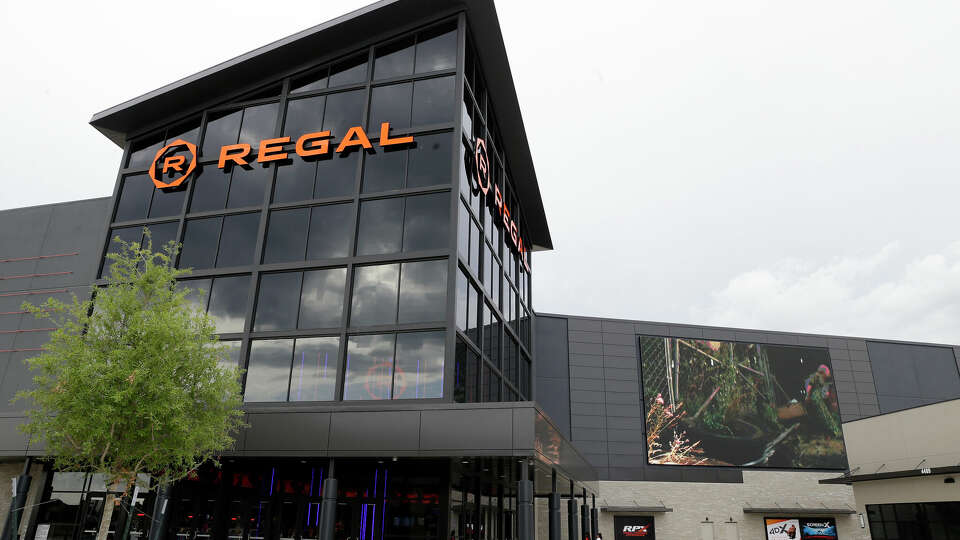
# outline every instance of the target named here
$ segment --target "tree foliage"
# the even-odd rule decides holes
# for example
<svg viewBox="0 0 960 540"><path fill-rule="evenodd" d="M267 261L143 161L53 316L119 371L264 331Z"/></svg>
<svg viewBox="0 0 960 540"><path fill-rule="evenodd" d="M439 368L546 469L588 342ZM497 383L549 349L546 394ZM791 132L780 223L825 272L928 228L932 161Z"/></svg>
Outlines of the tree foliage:
<svg viewBox="0 0 960 540"><path fill-rule="evenodd" d="M105 286L96 289L94 300L65 302L51 298L39 306L25 303L23 308L48 321L56 328L42 354L27 361L34 374L34 388L20 391L15 399L26 400L28 419L21 427L33 441L44 442L56 468L102 473L111 484L129 488L142 472L166 482L179 480L233 444L233 434L243 425L238 369L224 364L228 356L224 345L218 343L214 323L206 313L199 311L185 298L190 291L176 285L176 279L190 272L172 267L178 247L172 242L155 253L147 230L144 244L121 242L118 252L108 255L112 267Z"/></svg>

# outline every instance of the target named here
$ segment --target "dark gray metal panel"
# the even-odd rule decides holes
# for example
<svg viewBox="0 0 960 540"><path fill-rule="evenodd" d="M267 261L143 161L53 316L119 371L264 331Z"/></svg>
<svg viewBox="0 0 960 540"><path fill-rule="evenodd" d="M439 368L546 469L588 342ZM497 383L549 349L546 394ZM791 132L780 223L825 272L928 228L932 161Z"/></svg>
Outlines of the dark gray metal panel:
<svg viewBox="0 0 960 540"><path fill-rule="evenodd" d="M7 417L5 418L0 418L0 455L23 455L27 450L27 436L17 429L23 419L16 417Z"/></svg>
<svg viewBox="0 0 960 540"><path fill-rule="evenodd" d="M602 330L601 320L570 317L568 321L570 331L580 331L601 332Z"/></svg>
<svg viewBox="0 0 960 540"><path fill-rule="evenodd" d="M316 453L324 453L327 449L331 418L331 413L300 413L278 412L276 413L253 413L248 416L249 427L246 432L244 451L278 451L301 452L305 455Z"/></svg>
<svg viewBox="0 0 960 540"><path fill-rule="evenodd" d="M420 410L402 410L400 411L374 411L340 412L334 415L331 420L329 447L330 451L349 451L353 450L376 451L404 450L415 451L420 448ZM434 448L444 448L438 445Z"/></svg>
<svg viewBox="0 0 960 540"><path fill-rule="evenodd" d="M15 352L7 357L5 365L0 364L0 373L4 373L0 382L0 413L12 413L24 411L24 402L10 403L19 390L27 388L31 385L32 376L24 360L36 352Z"/></svg>
<svg viewBox="0 0 960 540"><path fill-rule="evenodd" d="M419 427L420 444L424 448L458 451L467 451L473 449L514 449L513 436L514 417L512 409L468 409L466 410L430 410L422 411L422 420ZM534 425L531 417L529 424Z"/></svg>
<svg viewBox="0 0 960 540"><path fill-rule="evenodd" d="M519 449L532 448L535 443L535 421L536 414L534 408L514 408L512 413L513 417L513 449Z"/></svg>

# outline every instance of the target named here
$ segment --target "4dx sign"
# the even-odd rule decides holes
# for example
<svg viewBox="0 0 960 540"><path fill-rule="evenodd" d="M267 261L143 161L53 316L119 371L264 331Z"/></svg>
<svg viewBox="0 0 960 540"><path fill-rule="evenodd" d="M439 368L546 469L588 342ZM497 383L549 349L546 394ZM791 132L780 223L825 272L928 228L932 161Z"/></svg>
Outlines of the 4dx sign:
<svg viewBox="0 0 960 540"><path fill-rule="evenodd" d="M483 138L476 138L473 160L474 172L474 189L483 193L486 200L502 220L504 230L509 236L513 247L525 269L529 272L528 250L520 233L516 218L511 215L509 208L498 186L491 182L491 167L486 143ZM488 195L492 192L492 197Z"/></svg>

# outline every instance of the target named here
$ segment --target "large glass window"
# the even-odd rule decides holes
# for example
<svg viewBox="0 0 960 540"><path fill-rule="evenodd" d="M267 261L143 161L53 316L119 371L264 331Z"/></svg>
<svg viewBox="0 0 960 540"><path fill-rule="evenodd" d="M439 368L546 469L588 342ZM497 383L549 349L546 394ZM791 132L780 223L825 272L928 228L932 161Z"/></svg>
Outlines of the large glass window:
<svg viewBox="0 0 960 540"><path fill-rule="evenodd" d="M410 36L376 48L374 71L374 79L380 79L408 75L413 72L414 64L414 37Z"/></svg>
<svg viewBox="0 0 960 540"><path fill-rule="evenodd" d="M413 83L402 83L386 86L373 88L371 94L369 130L378 130L383 122L389 122L391 127L395 129L404 129L410 127L411 111L411 104L413 93Z"/></svg>
<svg viewBox="0 0 960 540"><path fill-rule="evenodd" d="M354 207L353 203L321 206L312 208L307 249L307 259L312 260L343 257L348 256L354 221Z"/></svg>
<svg viewBox="0 0 960 540"><path fill-rule="evenodd" d="M452 136L449 132L437 134L414 135L414 142L408 145L391 147L385 149L377 148L375 152L366 154L362 188L363 193L372 193L414 187L449 184L450 178L450 157Z"/></svg>
<svg viewBox="0 0 960 540"><path fill-rule="evenodd" d="M446 284L446 259L430 261L422 261L394 264L356 267L355 272L351 316L351 326L360 326L405 323L440 321L444 319Z"/></svg>
<svg viewBox="0 0 960 540"><path fill-rule="evenodd" d="M395 342L395 334L351 336L348 341L343 400L379 400L390 399L392 395L393 365Z"/></svg>
<svg viewBox="0 0 960 540"><path fill-rule="evenodd" d="M365 81L367 77L367 54L361 54L334 64L331 68L329 82L329 86L332 87L349 84L353 84Z"/></svg>
<svg viewBox="0 0 960 540"><path fill-rule="evenodd" d="M114 221L125 221L143 219L147 217L153 190L157 189L147 174L137 174L123 177Z"/></svg>
<svg viewBox="0 0 960 540"><path fill-rule="evenodd" d="M263 258L263 263L273 263L303 260L306 249L308 228L310 213L310 208L298 208L287 210L277 210L270 213Z"/></svg>
<svg viewBox="0 0 960 540"><path fill-rule="evenodd" d="M409 262L403 263L400 279L400 293L398 323L408 323L434 321L442 321L445 316L446 305L447 259L429 261Z"/></svg>
<svg viewBox="0 0 960 540"><path fill-rule="evenodd" d="M287 272L285 273L265 274L261 276L256 313L253 327L255 331L284 330L296 328L302 272Z"/></svg>
<svg viewBox="0 0 960 540"><path fill-rule="evenodd" d="M438 70L453 69L456 64L456 56L457 44L455 22L438 26L419 34L417 38L415 69L417 73L425 73Z"/></svg>
<svg viewBox="0 0 960 540"><path fill-rule="evenodd" d="M448 245L449 216L450 210L450 192L443 192L406 198L406 206L404 215L403 238L403 251L407 252L423 250L441 249Z"/></svg>
<svg viewBox="0 0 960 540"><path fill-rule="evenodd" d="M456 402L469 403L480 401L479 380L479 366L480 360L478 355L467 345L462 341L458 339L455 354L455 367L454 374L455 378L454 391L454 399Z"/></svg>
<svg viewBox="0 0 960 540"><path fill-rule="evenodd" d="M436 331L434 332L415 332L398 334L396 345L396 362L393 398L398 399L442 398L443 388L443 372L445 344L445 332Z"/></svg>
<svg viewBox="0 0 960 540"><path fill-rule="evenodd" d="M278 339L276 340L258 340L251 342L244 395L244 402L269 402L286 401L288 396L294 339Z"/></svg>
<svg viewBox="0 0 960 540"><path fill-rule="evenodd" d="M339 337L314 337L310 338L263 340L256 340L251 343L244 398L246 402L308 401L329 401L335 399L335 394L339 353Z"/></svg>
<svg viewBox="0 0 960 540"><path fill-rule="evenodd" d="M354 281L350 321L352 326L362 326L392 324L396 322L400 264L388 264L373 266L363 266L354 268Z"/></svg>
<svg viewBox="0 0 960 540"><path fill-rule="evenodd" d="M444 331L354 336L349 337L344 392L343 400L421 399L442 397L444 348Z"/></svg>
<svg viewBox="0 0 960 540"><path fill-rule="evenodd" d="M362 125L364 106L366 95L365 89L328 95L327 99L323 125L323 130L329 130L334 138L338 140L343 138L350 127Z"/></svg>
<svg viewBox="0 0 960 540"><path fill-rule="evenodd" d="M339 327L342 316L346 273L346 268L334 268L301 272L287 272L266 274L262 274L254 326L255 331L328 328Z"/></svg>
<svg viewBox="0 0 960 540"><path fill-rule="evenodd" d="M250 276L246 275L239 276L228 276L214 278L211 286L208 312L213 319L218 333L231 333L242 332L244 328L244 322L246 317L247 299L250 283Z"/></svg>
<svg viewBox="0 0 960 540"><path fill-rule="evenodd" d="M381 254L436 249L441 249L447 245L449 225L449 192L401 198L378 199L361 202L358 228L357 255Z"/></svg>
<svg viewBox="0 0 960 540"><path fill-rule="evenodd" d="M402 243L403 198L392 198L366 201L361 203L359 217L357 243L357 255L367 255L400 252Z"/></svg>
<svg viewBox="0 0 960 540"><path fill-rule="evenodd" d="M193 180L195 184L190 204L190 212L198 212L225 209L230 180L230 171L218 168L213 164L198 167Z"/></svg>
<svg viewBox="0 0 960 540"><path fill-rule="evenodd" d="M455 107L454 76L415 81L413 91L412 126L420 126L453 122Z"/></svg>
<svg viewBox="0 0 960 540"><path fill-rule="evenodd" d="M220 149L223 145L236 144L239 133L243 113L242 109L237 111L212 113L209 116L206 126L202 145L200 149L201 155L207 158L215 158L219 156Z"/></svg>
<svg viewBox="0 0 960 540"><path fill-rule="evenodd" d="M179 261L179 268L205 269L214 267L215 260L219 242L222 217L201 219L186 221L182 248Z"/></svg>
<svg viewBox="0 0 960 540"><path fill-rule="evenodd" d="M216 264L217 267L225 267L249 265L253 262L260 217L260 213L247 213L249 214L231 215L223 217L223 224Z"/></svg>

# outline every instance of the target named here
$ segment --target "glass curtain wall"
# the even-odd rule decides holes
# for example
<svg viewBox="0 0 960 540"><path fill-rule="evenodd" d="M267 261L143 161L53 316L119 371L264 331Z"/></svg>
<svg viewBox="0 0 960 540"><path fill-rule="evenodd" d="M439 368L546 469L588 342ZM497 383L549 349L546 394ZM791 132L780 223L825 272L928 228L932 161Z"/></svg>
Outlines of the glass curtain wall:
<svg viewBox="0 0 960 540"><path fill-rule="evenodd" d="M190 299L215 320L221 339L234 343L232 361L245 370L245 401L252 403L444 398L444 364L454 354L446 346L449 264L455 173L459 161L457 123L458 20L454 18L427 25L364 49L352 51L191 117L130 141L120 170L109 237L131 242L145 241L144 227L150 230L155 251L171 240L183 243L176 265L194 270L182 284L191 290ZM160 148L178 139L197 144L197 172L175 189L156 189L148 174ZM300 135L329 130L328 152L303 158L293 150ZM286 137L286 159L256 163L261 141ZM249 165L220 164L222 146L250 144ZM354 128L363 129L371 145L334 151ZM386 138L413 137L413 142L381 147L383 124L390 123ZM116 251L118 244L105 240L105 253ZM105 259L100 276L111 271Z"/></svg>

